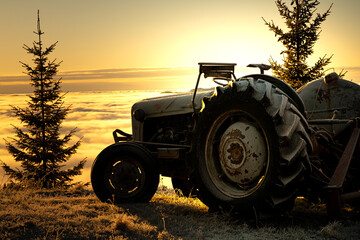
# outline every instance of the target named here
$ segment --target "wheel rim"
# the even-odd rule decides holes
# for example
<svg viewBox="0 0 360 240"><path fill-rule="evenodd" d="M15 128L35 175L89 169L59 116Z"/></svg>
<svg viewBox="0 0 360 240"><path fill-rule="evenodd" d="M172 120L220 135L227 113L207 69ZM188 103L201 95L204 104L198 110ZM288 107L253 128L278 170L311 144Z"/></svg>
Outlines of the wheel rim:
<svg viewBox="0 0 360 240"><path fill-rule="evenodd" d="M137 194L141 190L144 185L145 181L145 172L143 167L138 160L132 157L128 156L124 156L116 158L109 162L105 169L104 180L105 184L107 188L111 193L117 197L124 198L129 198Z"/></svg>
<svg viewBox="0 0 360 240"><path fill-rule="evenodd" d="M237 110L233 110L224 113L215 120L210 129L205 146L205 152L206 168L208 175L213 183L220 192L228 197L237 198L245 197L250 195L258 189L262 184L267 173L269 162L269 146L266 135L261 123L254 117L250 114L246 112Z"/></svg>

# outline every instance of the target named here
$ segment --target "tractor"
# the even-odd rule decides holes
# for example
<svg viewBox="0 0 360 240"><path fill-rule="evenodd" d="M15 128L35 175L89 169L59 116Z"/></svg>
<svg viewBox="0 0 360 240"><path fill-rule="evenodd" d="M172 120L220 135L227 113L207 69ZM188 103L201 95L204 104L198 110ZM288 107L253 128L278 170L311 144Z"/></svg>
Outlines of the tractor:
<svg viewBox="0 0 360 240"><path fill-rule="evenodd" d="M263 64L250 64L249 67L258 67L261 73L235 78L235 63L199 63L199 73L194 90L184 93L142 100L134 104L131 109L132 135L117 129L112 133L115 142L100 152L93 163L91 173L91 181L94 192L101 201L114 203L145 202L150 200L158 189L160 175L170 177L174 188L180 190L184 196L196 196L212 211L224 211L247 216L254 215L280 214L291 210L297 197L301 196L313 202L326 202L330 218L337 218L341 216L341 210L344 203L359 205L360 193L360 168L358 140L359 136L360 96L360 86L355 83L342 79L334 72L321 79L310 82L296 91L284 81L263 73L271 67ZM218 86L213 89L200 89L199 84L201 77L212 79Z"/></svg>

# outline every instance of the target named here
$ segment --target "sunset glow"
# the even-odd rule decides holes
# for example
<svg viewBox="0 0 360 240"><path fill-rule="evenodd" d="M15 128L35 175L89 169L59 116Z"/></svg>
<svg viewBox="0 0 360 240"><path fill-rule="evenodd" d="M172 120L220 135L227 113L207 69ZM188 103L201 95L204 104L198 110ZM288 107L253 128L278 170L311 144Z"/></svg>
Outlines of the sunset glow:
<svg viewBox="0 0 360 240"><path fill-rule="evenodd" d="M32 33L36 28L37 10L40 9L41 30L45 32L43 39L45 47L58 41L55 51L49 56L50 60L57 59L62 62L57 77L62 78L62 89L67 93L64 103L73 105L72 110L63 124L63 129L68 130L77 127L79 131L73 141L82 138L83 142L78 151L70 161L69 166L85 158L89 159L80 180L89 181L90 167L97 154L105 147L113 142L111 133L116 127L131 133L130 116L130 108L133 103L146 97L163 95L162 90L178 90L185 91L194 88L198 72L198 62L224 62L237 63L235 74L239 77L251 73L258 73L260 70L245 68L250 63L262 63L267 64L270 57L278 61L282 60L281 52L283 47L265 25L262 18L284 27L274 1L264 0L253 1L243 0L185 0L181 1L157 0L150 1L130 0L109 0L105 1L83 0L44 1L40 0L18 0L14 1L3 1L0 10L1 31L0 50L0 140L15 135L11 124L21 125L16 118L10 116L10 105L26 107L27 93L31 93L32 89L19 61L32 64L32 56L28 55L23 48L23 43L30 46L37 36ZM345 78L355 82L360 82L360 28L359 1L346 0L338 1L322 0L317 12L324 13L334 1L331 14L321 27L322 31L319 40L315 46L315 53L308 59L308 63L312 64L325 55L334 55L329 68L339 72L343 69L348 72ZM8 153L3 140L0 144L0 160L6 161L12 166L17 166ZM202 80L200 87L214 86L211 80ZM0 169L0 184L3 175Z"/></svg>
<svg viewBox="0 0 360 240"><path fill-rule="evenodd" d="M274 1L239 1L235 0L215 1L185 1L177 2L160 0L150 1L71 1L20 1L6 1L0 10L1 29L2 33L0 63L0 86L6 86L0 93L14 92L16 88L11 86L19 83L11 80L22 75L23 70L19 61L30 62L31 58L22 48L23 44L31 45L35 36L32 32L36 27L36 11L40 10L42 31L46 32L43 39L46 45L59 41L53 57L63 61L60 69L66 89L72 90L70 85L74 86L74 92L82 88L96 90L99 82L114 90L146 88L193 88L191 79L184 76L184 67L187 77L196 73L198 62L235 62L239 68L251 63L267 63L271 55L276 60L281 61L282 46L264 24L262 17L283 26ZM348 79L356 81L360 78L359 46L360 30L357 26L360 22L360 16L356 13L360 7L360 1L345 0L335 2L332 8L332 12L322 26L320 38L315 47L315 52L308 62L313 63L321 56L334 54L330 67L339 72L343 68L348 71ZM85 72L129 69L154 69L153 78L149 78L148 73L136 75L137 81L132 81L122 76L110 80L102 75L92 75L87 80ZM322 13L331 5L332 1L322 0L318 12ZM170 76L157 71L160 68L170 68L172 72ZM81 80L72 76L73 71L84 74ZM166 80L170 78L176 79L180 77L184 77L182 83ZM119 83L111 87L111 82ZM20 91L24 86L17 85Z"/></svg>

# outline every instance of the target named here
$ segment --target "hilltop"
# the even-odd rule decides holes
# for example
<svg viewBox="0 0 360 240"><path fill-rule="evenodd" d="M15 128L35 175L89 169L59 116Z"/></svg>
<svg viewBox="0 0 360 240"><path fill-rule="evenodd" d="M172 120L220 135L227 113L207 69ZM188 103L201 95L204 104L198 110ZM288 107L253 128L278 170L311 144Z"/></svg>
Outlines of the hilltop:
<svg viewBox="0 0 360 240"><path fill-rule="evenodd" d="M359 214L348 209L344 220L331 223L327 222L325 206L321 204L315 205L307 202L302 198L297 199L294 211L288 215L273 219L254 221L247 221L233 218L226 214L217 214L208 212L208 208L195 198L178 197L173 190L162 186L149 203L124 204L117 206L100 202L91 190L82 189L42 191L30 190L24 191L0 190L0 239L223 239L352 239L356 239L360 234L360 223Z"/></svg>

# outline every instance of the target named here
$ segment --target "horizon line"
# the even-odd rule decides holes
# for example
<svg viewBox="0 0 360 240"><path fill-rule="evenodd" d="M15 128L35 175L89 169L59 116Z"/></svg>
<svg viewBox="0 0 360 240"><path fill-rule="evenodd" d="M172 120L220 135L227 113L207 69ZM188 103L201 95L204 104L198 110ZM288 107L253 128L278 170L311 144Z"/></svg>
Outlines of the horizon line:
<svg viewBox="0 0 360 240"><path fill-rule="evenodd" d="M66 78L67 81L76 80L106 79L123 78L144 78L155 77L178 76L184 76L192 74L193 71L198 69L198 66L194 67L150 67L118 68L105 68L93 69L73 70L59 71L55 76L59 78ZM29 81L24 78L28 76L25 72L22 74L16 74L0 75L0 85L4 85L1 83L9 83L27 81ZM332 69L343 69L346 71L360 71L360 66L353 66L349 67L332 67L324 71ZM249 68L245 66L235 66L239 69L243 69L256 72L255 68Z"/></svg>
<svg viewBox="0 0 360 240"><path fill-rule="evenodd" d="M62 91L67 92L98 91L146 90L167 89L192 89L198 75L198 67L158 67L154 68L110 68L86 70L72 70L60 72L53 77L62 80ZM24 73L23 75L11 76L0 76L0 94L30 93L34 91L30 85L29 76ZM344 68L336 67L328 69L337 69L339 73L343 68L347 73L344 78L352 82L360 83L360 66L358 67L348 67ZM258 75L259 69L237 66L237 76L243 76L254 73ZM267 74L270 75L272 71L268 71Z"/></svg>

